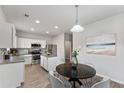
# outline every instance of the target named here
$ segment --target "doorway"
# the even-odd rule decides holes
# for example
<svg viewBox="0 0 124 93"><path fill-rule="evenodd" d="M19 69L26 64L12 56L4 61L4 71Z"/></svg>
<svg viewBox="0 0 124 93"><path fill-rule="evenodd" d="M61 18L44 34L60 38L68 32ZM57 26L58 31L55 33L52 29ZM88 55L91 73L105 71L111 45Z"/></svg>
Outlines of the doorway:
<svg viewBox="0 0 124 93"><path fill-rule="evenodd" d="M65 46L65 62L70 62L71 61L71 57L72 49L73 48L72 45L72 33L65 33L65 44L64 42Z"/></svg>

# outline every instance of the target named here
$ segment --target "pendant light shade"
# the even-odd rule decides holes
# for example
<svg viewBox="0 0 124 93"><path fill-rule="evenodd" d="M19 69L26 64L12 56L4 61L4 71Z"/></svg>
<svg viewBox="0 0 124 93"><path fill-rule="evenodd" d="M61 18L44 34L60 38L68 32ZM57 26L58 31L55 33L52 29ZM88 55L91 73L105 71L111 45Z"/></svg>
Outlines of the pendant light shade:
<svg viewBox="0 0 124 93"><path fill-rule="evenodd" d="M70 31L73 32L80 32L84 31L84 28L78 24L78 5L75 5L76 9L76 17L75 24L71 29Z"/></svg>
<svg viewBox="0 0 124 93"><path fill-rule="evenodd" d="M84 31L84 28L82 26L78 25L74 25L72 29L71 28L71 32L80 32Z"/></svg>

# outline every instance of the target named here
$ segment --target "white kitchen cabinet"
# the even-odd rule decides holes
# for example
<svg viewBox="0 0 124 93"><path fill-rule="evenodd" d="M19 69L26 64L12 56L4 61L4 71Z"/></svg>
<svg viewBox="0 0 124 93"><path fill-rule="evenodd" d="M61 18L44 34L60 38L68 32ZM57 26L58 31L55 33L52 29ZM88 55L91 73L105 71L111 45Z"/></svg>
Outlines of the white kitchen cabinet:
<svg viewBox="0 0 124 93"><path fill-rule="evenodd" d="M32 55L30 54L26 55L20 55L20 57L24 58L25 62L24 61L25 65L27 65L32 63Z"/></svg>
<svg viewBox="0 0 124 93"><path fill-rule="evenodd" d="M32 63L32 55L24 55L25 64L27 65Z"/></svg>
<svg viewBox="0 0 124 93"><path fill-rule="evenodd" d="M46 40L41 40L43 41L40 40L41 47L44 48L46 47Z"/></svg>
<svg viewBox="0 0 124 93"><path fill-rule="evenodd" d="M31 48L31 40L26 38L18 38L18 43L17 47L20 48Z"/></svg>
<svg viewBox="0 0 124 93"><path fill-rule="evenodd" d="M43 65L44 62L43 59L45 57L41 56L40 59L40 64L43 68L44 63Z"/></svg>
<svg viewBox="0 0 124 93"><path fill-rule="evenodd" d="M43 66L47 71L48 69L48 59L49 58L45 57L43 59Z"/></svg>
<svg viewBox="0 0 124 93"><path fill-rule="evenodd" d="M16 48L16 33L14 25L7 23L0 23L0 48Z"/></svg>
<svg viewBox="0 0 124 93"><path fill-rule="evenodd" d="M57 65L64 63L65 62L60 61L60 58L58 57L50 57L42 56L41 54L41 62L40 63L42 67L48 71L54 71L55 70Z"/></svg>
<svg viewBox="0 0 124 93"><path fill-rule="evenodd" d="M46 46L46 40L39 40L35 39L23 38L18 38L18 45L17 43L18 48L31 48L31 44L41 44L41 48L45 48Z"/></svg>
<svg viewBox="0 0 124 93"><path fill-rule="evenodd" d="M0 65L0 88L15 88L20 86L23 81L24 83L24 73L25 67L24 66L24 62L20 62L22 63L18 63L6 64Z"/></svg>
<svg viewBox="0 0 124 93"><path fill-rule="evenodd" d="M16 30L14 25L12 25L12 42L13 46L11 47L16 48L17 48L17 41Z"/></svg>
<svg viewBox="0 0 124 93"><path fill-rule="evenodd" d="M48 71L52 71L56 69L57 64L60 64L60 61L58 57L51 57L48 61Z"/></svg>

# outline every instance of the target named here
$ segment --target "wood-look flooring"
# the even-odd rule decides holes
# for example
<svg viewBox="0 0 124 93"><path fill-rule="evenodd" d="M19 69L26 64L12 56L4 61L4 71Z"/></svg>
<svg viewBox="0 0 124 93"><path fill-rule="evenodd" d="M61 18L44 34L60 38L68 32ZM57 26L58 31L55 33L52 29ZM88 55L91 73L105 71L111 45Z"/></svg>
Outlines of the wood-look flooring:
<svg viewBox="0 0 124 93"><path fill-rule="evenodd" d="M24 84L19 88L51 88L51 84L48 78L48 72L43 69L39 64L35 65L30 66L32 65L30 65L25 67L25 79ZM124 88L124 85L111 81L110 85L112 89L113 88ZM93 84L101 80L102 78L98 76L95 76L92 81L93 81L92 84ZM83 82L84 82L84 80L80 80ZM78 84L77 87L79 87Z"/></svg>
<svg viewBox="0 0 124 93"><path fill-rule="evenodd" d="M47 72L38 64L36 65L31 65L33 66L30 65L26 66L25 69L25 77L24 84L20 87L25 88L42 88L49 87L50 86L50 82L48 78L48 72Z"/></svg>

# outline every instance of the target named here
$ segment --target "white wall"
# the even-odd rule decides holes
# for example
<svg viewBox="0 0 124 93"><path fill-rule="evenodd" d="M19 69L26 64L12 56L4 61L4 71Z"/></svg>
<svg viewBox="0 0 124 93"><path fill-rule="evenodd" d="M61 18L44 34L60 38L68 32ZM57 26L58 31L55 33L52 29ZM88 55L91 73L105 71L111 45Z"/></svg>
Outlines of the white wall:
<svg viewBox="0 0 124 93"><path fill-rule="evenodd" d="M61 58L61 60L63 60L64 62L65 57L64 53L65 55L64 48L64 33L59 35L55 37L54 37L52 42L53 44L57 44L57 56Z"/></svg>
<svg viewBox="0 0 124 93"><path fill-rule="evenodd" d="M6 19L1 7L0 8L0 22L6 22Z"/></svg>
<svg viewBox="0 0 124 93"><path fill-rule="evenodd" d="M95 65L97 73L98 73L109 76L114 79L119 81L124 82L124 14L120 14L115 16L99 21L95 22L96 23L90 24L85 26L85 31L80 33L73 33L73 44L74 48L80 48L81 46L81 50L79 55L79 59L80 63L87 62L89 62ZM97 55L93 54L86 54L86 38L90 36L94 36L102 34L110 34L112 33L116 33L117 35L117 41L116 56Z"/></svg>

